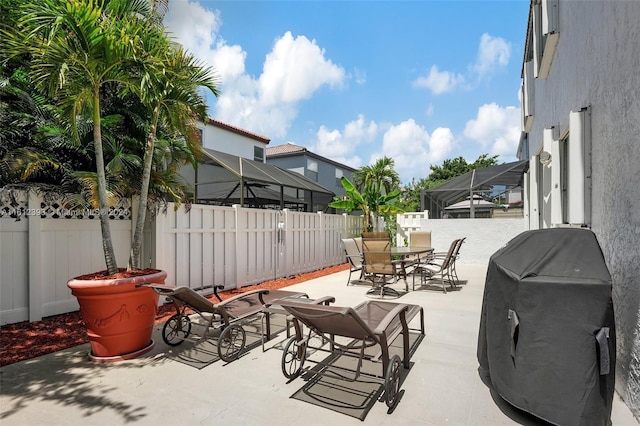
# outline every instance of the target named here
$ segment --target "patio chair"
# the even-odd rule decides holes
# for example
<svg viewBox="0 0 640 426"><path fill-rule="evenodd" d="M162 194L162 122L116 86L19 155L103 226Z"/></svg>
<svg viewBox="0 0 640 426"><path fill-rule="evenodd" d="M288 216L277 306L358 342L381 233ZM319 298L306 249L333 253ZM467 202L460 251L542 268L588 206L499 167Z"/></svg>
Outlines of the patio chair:
<svg viewBox="0 0 640 426"><path fill-rule="evenodd" d="M345 254L350 266L349 275L347 283L348 286L352 282L351 279L352 273L356 272L360 272L360 275L357 281L360 282L364 281L363 257L361 249L362 245L362 238L346 238L341 240L345 251ZM358 246L358 241L356 240L360 240L360 249Z"/></svg>
<svg viewBox="0 0 640 426"><path fill-rule="evenodd" d="M404 278L406 286L406 274L403 274L398 265L393 259L390 248L390 241L382 239L371 239L363 238L363 250L364 272L366 279L372 282L372 287L367 293L367 295L374 295L378 293L382 299L386 294L395 297L401 296L394 288L386 287L390 280L393 283L397 282L400 278Z"/></svg>
<svg viewBox="0 0 640 426"><path fill-rule="evenodd" d="M431 231L412 231L409 235L409 247L424 247L431 248ZM414 256L414 265L418 268L421 263L428 263L433 257L433 252L429 252L421 256Z"/></svg>
<svg viewBox="0 0 640 426"><path fill-rule="evenodd" d="M423 307L417 305L368 300L353 308L302 303L290 299L280 305L292 315L296 333L285 346L281 363L283 375L292 381L302 372L309 353L320 351L328 352L332 355L324 360L316 361L308 360L316 364L316 368L308 368L304 371L314 376L324 375L347 381L355 381L361 376L384 378L384 392L383 397L388 407L394 407L398 400L401 374L400 367L410 369L410 356L425 335ZM361 369L364 360L378 362L382 361L382 376ZM356 370L334 364L336 359L342 356L357 358ZM402 360L398 354L391 355L390 348L398 336L402 336ZM409 324L419 312L420 329L409 328ZM419 331L418 339L410 345L409 331ZM322 344L319 348L309 347L319 339L311 339L315 336L320 336ZM365 351L370 348L379 348L378 352ZM307 336L305 336L303 326L307 327ZM329 342L329 348L325 348L325 342Z"/></svg>
<svg viewBox="0 0 640 426"><path fill-rule="evenodd" d="M459 239L456 247L452 256L450 264L450 276L455 285L460 285L460 280L457 274L456 267L456 263L460 256L460 249L466 238L467 237L462 237L464 238Z"/></svg>
<svg viewBox="0 0 640 426"><path fill-rule="evenodd" d="M370 231L368 232L363 232L362 234L362 238L365 239L381 239L390 240L390 233L385 231Z"/></svg>
<svg viewBox="0 0 640 426"><path fill-rule="evenodd" d="M451 275L451 264L453 260L454 254L461 240L457 239L450 244L450 246L443 258L440 254L435 254L433 259L432 259L426 264L420 266L420 270L418 272L421 277L421 283L428 279L429 280L439 278L444 293L446 294L445 280L451 288L455 285ZM414 276L413 285L415 291L415 274Z"/></svg>
<svg viewBox="0 0 640 426"><path fill-rule="evenodd" d="M173 303L176 313L165 322L162 332L162 337L165 343L170 346L178 346L186 340L199 342L211 337L217 339L217 349L219 357L226 362L230 362L238 358L245 347L246 339L246 332L240 323L241 321L263 313L266 324L266 341L271 339L270 312L263 312L265 305L272 305L284 298L292 298L309 297L306 293L278 290L269 290L263 289L246 292L223 301L216 292L224 286L214 286L214 294L221 303L214 303L189 287L177 287L161 284L145 283L140 286L147 286ZM204 325L191 321L187 309L192 310L204 321ZM193 325L203 328L202 334L197 337L190 338ZM261 320L261 339L265 340L265 331Z"/></svg>

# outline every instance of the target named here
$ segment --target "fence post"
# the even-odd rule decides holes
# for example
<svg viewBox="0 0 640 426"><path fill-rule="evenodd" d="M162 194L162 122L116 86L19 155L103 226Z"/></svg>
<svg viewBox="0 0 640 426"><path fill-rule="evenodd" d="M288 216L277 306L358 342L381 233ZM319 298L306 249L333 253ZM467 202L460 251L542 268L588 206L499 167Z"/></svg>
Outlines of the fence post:
<svg viewBox="0 0 640 426"><path fill-rule="evenodd" d="M292 212L288 209L282 209L284 221L282 225L279 225L279 232L284 233L281 237L283 240L284 254L281 258L283 261L281 276L286 277L291 275L294 262L294 242Z"/></svg>
<svg viewBox="0 0 640 426"><path fill-rule="evenodd" d="M42 318L42 307L43 303L42 296L42 279L41 268L35 265L41 265L42 247L41 233L42 221L39 212L41 208L40 197L33 191L29 191L28 206L27 213L25 217L28 221L28 246L29 259L28 263L29 267L29 322L40 321Z"/></svg>
<svg viewBox="0 0 640 426"><path fill-rule="evenodd" d="M327 232L326 228L325 217L322 211L318 211L317 213L319 216L319 247L322 247L322 258L320 261L320 265L326 266L328 258L328 246L326 234Z"/></svg>
<svg viewBox="0 0 640 426"><path fill-rule="evenodd" d="M236 256L235 269L236 267L236 279L235 288L241 288L240 282L247 282L246 265L241 269L239 259L246 259L248 250L247 243L247 217L241 205L233 205L235 212L236 233L235 234Z"/></svg>

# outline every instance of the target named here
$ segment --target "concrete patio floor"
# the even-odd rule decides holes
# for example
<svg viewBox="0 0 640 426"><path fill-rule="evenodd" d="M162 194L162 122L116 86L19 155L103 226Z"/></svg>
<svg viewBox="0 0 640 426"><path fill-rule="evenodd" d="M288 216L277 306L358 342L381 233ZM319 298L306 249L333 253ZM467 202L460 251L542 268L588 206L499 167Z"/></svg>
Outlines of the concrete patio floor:
<svg viewBox="0 0 640 426"><path fill-rule="evenodd" d="M266 353L256 346L233 363L215 362L201 369L177 361L168 356L169 350L156 329L154 350L138 359L110 364L96 364L87 360L88 344L0 368L0 418L3 424L20 425L110 425L126 424L145 425L187 425L210 424L241 425L346 425L353 424L398 425L487 425L539 424L535 418L513 409L482 382L477 371L476 348L486 265L460 265L457 271L466 284L446 294L436 289L413 291L395 300L422 305L425 310L426 335L412 358L413 365L402 385L403 395L394 412L388 415L385 403L376 402L364 421L291 398L305 383L300 377L289 384L281 372L280 363L285 332L281 333L268 343ZM306 292L313 298L329 295L336 297L335 305L352 306L364 300L367 287L359 285L346 286L348 270L288 287L287 289ZM614 400L612 419L614 425L638 425L630 411L616 393ZM403 282L393 286L403 290Z"/></svg>

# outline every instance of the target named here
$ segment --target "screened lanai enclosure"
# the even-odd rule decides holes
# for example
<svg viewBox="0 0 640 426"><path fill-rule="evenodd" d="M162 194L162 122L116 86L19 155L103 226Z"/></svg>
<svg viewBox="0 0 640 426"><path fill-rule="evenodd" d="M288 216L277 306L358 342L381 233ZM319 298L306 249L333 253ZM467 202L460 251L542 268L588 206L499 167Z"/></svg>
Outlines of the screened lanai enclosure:
<svg viewBox="0 0 640 426"><path fill-rule="evenodd" d="M293 172L265 163L204 148L196 170L190 167L184 168L181 174L194 189L193 199L195 203L226 206L237 205L244 207L280 209L309 212L323 210L320 206L325 205L333 199L334 193L301 174Z"/></svg>
<svg viewBox="0 0 640 426"><path fill-rule="evenodd" d="M448 181L436 187L426 190L422 190L421 197L421 211L429 210L431 218L445 218L448 213L446 208L454 204L466 200L474 200L480 197L486 200L492 199L522 186L523 182L523 174L528 171L529 161L525 160L480 169L476 169ZM474 211L475 201L468 206L471 219L477 217Z"/></svg>

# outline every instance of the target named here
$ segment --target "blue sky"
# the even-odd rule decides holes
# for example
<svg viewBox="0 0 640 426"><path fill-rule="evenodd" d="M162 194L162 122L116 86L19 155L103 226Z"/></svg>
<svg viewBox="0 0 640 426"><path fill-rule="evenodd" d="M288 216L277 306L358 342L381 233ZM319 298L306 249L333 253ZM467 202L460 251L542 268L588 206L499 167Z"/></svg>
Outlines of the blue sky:
<svg viewBox="0 0 640 426"><path fill-rule="evenodd" d="M354 1L211 1L171 0L165 24L174 37L205 63L214 67L218 76L221 96L209 100L211 117L271 138L270 146L291 142L324 156L356 168L368 164L385 155L392 158L403 182L427 177L432 164L439 165L446 159L461 156L471 162L481 154L499 155L499 161L514 161L520 134L519 86L529 4L528 0L482 1L478 0Z"/></svg>

